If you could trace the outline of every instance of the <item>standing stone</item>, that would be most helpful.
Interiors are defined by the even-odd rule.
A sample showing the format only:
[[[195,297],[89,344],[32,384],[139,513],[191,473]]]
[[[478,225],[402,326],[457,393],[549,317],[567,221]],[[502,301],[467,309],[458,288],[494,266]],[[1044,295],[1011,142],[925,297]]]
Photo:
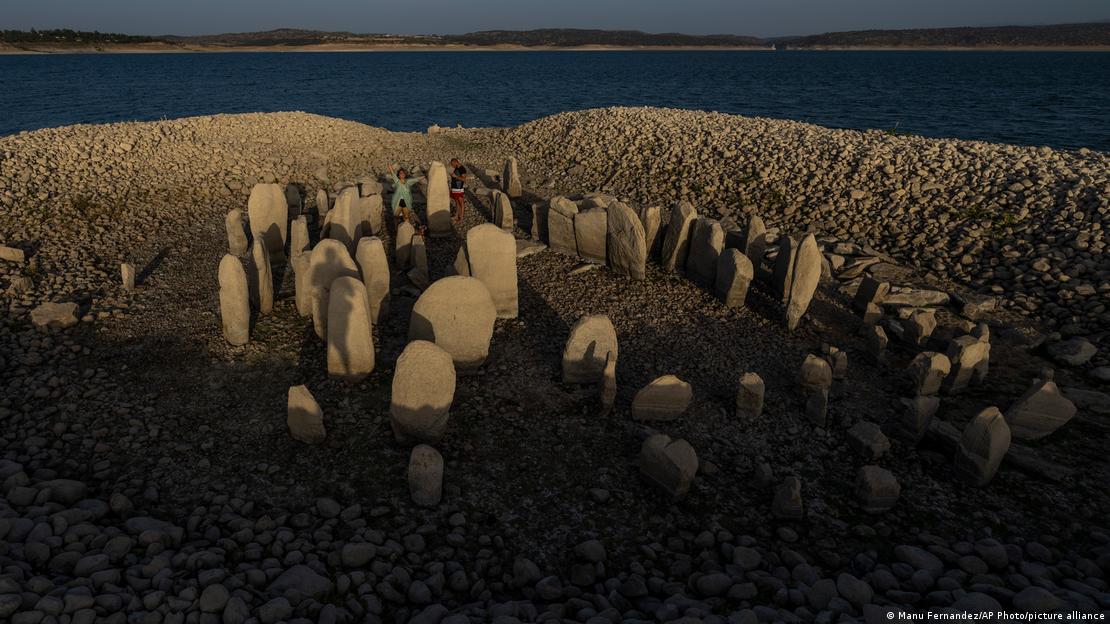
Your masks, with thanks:
[[[912,381],[915,395],[922,396],[930,396],[938,393],[944,380],[950,374],[951,364],[945,355],[934,352],[921,352],[913,359],[907,369],[907,373]]]
[[[491,212],[494,224],[500,228],[511,233],[515,224],[512,203],[509,196],[497,190],[493,190],[491,194]]]
[[[644,280],[646,276],[647,245],[643,226],[639,218],[633,210],[623,203],[615,202],[607,209],[607,250],[610,266],[614,272],[631,277],[636,280]]]
[[[697,454],[693,448],[686,440],[680,439],[672,440],[669,436],[662,434],[651,435],[642,445],[639,460],[639,468],[642,475],[673,498],[678,499],[686,495],[695,476],[699,465]]]
[[[383,227],[383,197],[379,194],[368,195],[357,198],[358,220],[356,227],[356,240],[365,237],[380,234]]]
[[[424,507],[436,507],[442,499],[442,485],[444,462],[442,455],[434,448],[423,443],[414,447],[410,455],[407,475],[411,498],[416,505]]]
[[[357,240],[360,218],[358,202],[359,202],[358,187],[350,186],[341,190],[329,215],[330,219],[327,238],[339,241],[347,248],[349,253],[354,250]]]
[[[135,288],[135,284],[136,274],[134,265],[127,263],[121,263],[121,282],[122,286],[125,291],[133,291]]]
[[[564,197],[555,197],[550,200],[547,218],[548,243],[552,250],[573,256],[578,256],[577,240],[575,234],[575,218],[578,213],[578,208],[575,203]]]
[[[776,487],[772,507],[772,514],[778,519],[801,519],[805,513],[801,496],[801,479],[795,476],[788,476]]]
[[[690,203],[684,201],[676,204],[671,208],[671,213],[661,252],[661,260],[664,271],[672,271],[685,267],[689,251],[689,240],[693,225],[697,217],[697,212]]]
[[[445,166],[441,162],[435,161],[430,164],[427,176],[427,197],[426,210],[428,231],[432,237],[440,237],[449,236],[453,231],[451,219],[451,205],[448,178]]]
[[[638,215],[644,232],[644,236],[646,253],[648,257],[657,257],[659,253],[662,243],[661,232],[661,207],[657,206],[647,206],[640,208]]]
[[[877,304],[873,303],[869,303],[861,314],[861,318],[863,326],[868,327],[877,325],[882,320],[883,314],[882,308]]]
[[[506,162],[503,170],[502,179],[503,191],[511,198],[518,198],[522,196],[523,192],[523,187],[519,172],[518,162],[516,157],[510,157]]]
[[[762,218],[753,214],[744,233],[744,247],[742,251],[748,258],[756,269],[760,268],[765,251],[766,243],[766,228]]]
[[[293,220],[299,217],[302,212],[303,202],[300,190],[296,185],[290,184],[285,187],[284,192],[287,208],[287,219]]]
[[[872,513],[882,513],[894,507],[900,495],[900,486],[897,480],[891,472],[878,466],[870,465],[861,467],[857,472],[855,488],[855,494],[865,512]]]
[[[689,279],[703,288],[711,289],[716,286],[717,268],[719,259],[724,247],[725,233],[718,221],[705,217],[700,217],[694,223],[690,237],[689,256],[686,265],[686,273]]]
[[[951,373],[944,383],[947,394],[958,394],[967,388],[973,380],[980,382],[985,375],[985,363],[989,361],[990,343],[981,341],[976,337],[968,335],[953,339],[949,344],[947,355],[951,364]]]
[[[719,257],[716,275],[716,294],[726,307],[743,307],[746,299],[751,282],[754,277],[754,268],[749,258],[736,249],[725,249]]]
[[[1076,415],[1077,409],[1075,404],[1062,394],[1050,376],[1046,375],[1046,379],[1036,381],[1032,387],[1010,407],[1004,416],[1014,436],[1021,440],[1038,440],[1051,434],[1071,420]]]
[[[251,296],[261,314],[268,314],[273,310],[274,294],[272,272],[269,253],[266,247],[261,240],[256,239],[252,247],[250,260],[251,270],[250,281]]]
[[[499,318],[516,318],[518,314],[518,284],[516,258],[516,241],[512,234],[492,224],[484,224],[470,229],[466,234],[465,253],[467,258],[469,274],[483,282],[491,295]]]
[[[317,216],[322,223],[330,210],[330,204],[327,190],[323,189],[318,189],[316,196],[316,202]]]
[[[376,326],[387,316],[390,303],[390,272],[383,244],[379,237],[368,237],[360,240],[357,247],[355,259],[360,270],[363,282],[367,291],[368,301],[372,323]]]
[[[1001,412],[995,407],[989,407],[981,412],[971,420],[964,430],[962,437],[958,445],[955,463],[956,470],[971,484],[981,488],[989,483],[994,476],[1011,443],[1011,432]]]
[[[826,414],[829,389],[832,382],[832,373],[831,368],[825,359],[812,354],[807,356],[801,368],[801,384],[806,403],[806,416],[811,423],[819,427],[824,427],[826,422]]]
[[[848,368],[848,353],[832,345],[823,345],[822,349],[826,360],[831,367],[834,380],[843,380],[847,378]]]
[[[574,226],[579,258],[600,264],[605,264],[607,257],[606,252],[607,224],[608,220],[606,208],[594,208],[578,213],[574,218]]]
[[[302,215],[291,222],[290,243],[290,256],[294,257],[300,254],[311,250],[311,245],[308,230],[306,217]]]
[[[790,236],[783,234],[777,242],[778,250],[772,273],[772,286],[773,292],[784,304],[788,302],[797,250],[797,244]]]
[[[365,286],[356,276],[338,278],[331,285],[328,302],[327,341],[327,363],[329,376],[349,382],[359,382],[374,370],[375,357],[370,317]]]
[[[603,373],[607,356],[611,353],[615,362],[618,356],[618,343],[614,326],[608,317],[604,315],[583,316],[572,329],[564,350],[562,359],[563,379],[564,383],[596,383]]]
[[[435,344],[422,340],[414,340],[407,345],[397,361],[393,378],[390,408],[391,426],[395,437],[399,442],[421,441],[433,443],[441,439],[446,430],[456,387],[456,373],[451,355]]]
[[[311,260],[311,252],[304,252],[299,254],[292,256],[291,263],[294,273],[295,303],[298,314],[303,317],[310,317],[312,313],[312,294],[309,277]]]
[[[759,418],[762,413],[764,403],[765,389],[764,380],[755,372],[746,372],[740,377],[736,401],[736,416],[740,419],[751,421]]]
[[[415,235],[415,230],[413,226],[406,221],[402,221],[397,227],[395,237],[395,264],[398,270],[407,271],[412,265],[412,240]]]
[[[606,363],[603,370],[601,386],[601,400],[602,408],[607,411],[612,408],[615,402],[617,390],[616,371],[616,359],[611,351],[606,358]]]
[[[865,335],[865,346],[869,356],[875,364],[880,365],[886,362],[886,351],[889,341],[885,332],[881,326],[875,325],[867,328]]]
[[[902,414],[896,426],[896,431],[899,438],[911,444],[915,445],[923,439],[940,405],[940,398],[933,396],[923,396],[919,395],[911,399],[903,399],[902,401],[906,406],[906,410]]]
[[[288,391],[287,410],[287,424],[291,435],[294,439],[307,444],[319,444],[325,440],[326,432],[324,427],[322,410],[311,393],[305,385],[291,386]]]
[[[359,277],[358,268],[350,256],[345,245],[333,239],[326,239],[320,241],[311,251],[308,272],[308,285],[311,296],[311,314],[313,318],[315,332],[320,339],[327,340],[327,332],[330,288],[335,280],[341,277]]]
[[[426,289],[430,283],[429,270],[425,242],[424,237],[418,234],[412,237],[410,245],[412,267],[406,274],[413,286],[421,290]]]
[[[673,420],[684,414],[693,398],[692,388],[690,384],[673,375],[666,375],[656,379],[636,393],[632,403],[632,414],[634,418],[643,421],[666,421]]]
[[[284,256],[284,248],[288,232],[288,209],[284,191],[280,185],[273,183],[268,184],[257,184],[252,187],[248,202],[248,213],[252,238],[256,241],[264,241],[270,255],[280,258]]]
[[[923,346],[938,324],[935,315],[935,310],[931,309],[917,309],[912,311],[907,319],[903,321],[904,332],[903,336],[906,341],[915,346]]]
[[[548,212],[550,208],[545,202],[534,202],[531,207],[532,209],[532,219],[530,235],[531,240],[538,242],[543,242],[551,240],[548,230],[548,221],[549,217]]]
[[[890,291],[890,284],[887,282],[881,282],[866,275],[862,281],[853,300],[853,307],[857,312],[862,313],[866,312],[869,304],[881,305]]]
[[[247,236],[242,221],[242,211],[238,209],[233,209],[225,216],[225,227],[228,239],[228,245],[229,253],[236,256],[243,256],[249,251],[249,245]]]
[[[413,308],[410,322],[409,339],[432,341],[450,354],[457,369],[466,370],[479,368],[487,358],[497,312],[488,289],[481,280],[472,277],[450,276],[436,281],[420,296]]]
[[[230,344],[238,346],[247,344],[249,340],[250,318],[249,292],[246,274],[240,261],[235,255],[227,254],[221,260],[218,272],[221,316],[224,336]]]
[[[814,236],[809,233],[798,247],[789,288],[786,316],[788,329],[792,331],[796,329],[801,319],[806,312],[816,290],[821,277],[822,255]]]

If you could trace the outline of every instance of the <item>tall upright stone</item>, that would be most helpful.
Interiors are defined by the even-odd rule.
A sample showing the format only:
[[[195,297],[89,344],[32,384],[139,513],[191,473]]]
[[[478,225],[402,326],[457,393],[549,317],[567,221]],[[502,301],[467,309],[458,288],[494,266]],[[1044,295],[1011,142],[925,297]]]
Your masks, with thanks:
[[[391,425],[395,438],[401,442],[435,442],[441,439],[446,430],[456,387],[456,373],[451,354],[434,344],[423,340],[414,340],[407,345],[397,361],[393,378],[390,408]]]
[[[759,215],[752,215],[744,232],[744,246],[741,251],[747,256],[757,270],[760,268],[765,250],[766,244],[765,240],[766,236],[766,228],[763,221]]]
[[[689,255],[686,265],[686,273],[688,278],[696,284],[704,288],[715,289],[718,263],[721,254],[724,248],[725,234],[723,229],[718,221],[705,217],[700,217],[695,221],[690,236]]]
[[[881,305],[886,297],[890,290],[890,284],[887,282],[882,282],[866,275],[862,280],[853,300],[853,307],[857,312],[862,314],[866,312],[870,304]]]
[[[696,451],[685,439],[672,439],[664,434],[654,434],[642,443],[639,459],[639,468],[642,475],[672,498],[679,499],[687,494],[697,472],[699,463]]]
[[[286,202],[288,219],[293,220],[297,218],[302,214],[303,202],[302,196],[299,188],[296,185],[290,184],[285,187],[284,191]]]
[[[533,202],[531,206],[532,214],[532,219],[530,231],[530,239],[537,242],[546,242],[550,240],[550,236],[548,230],[548,212],[550,208],[546,202]]]
[[[274,294],[272,271],[269,253],[265,244],[260,240],[255,240],[251,250],[250,265],[251,270],[250,281],[251,297],[261,314],[268,314],[273,310]]]
[[[940,398],[933,396],[923,396],[919,395],[911,399],[903,399],[906,409],[901,415],[895,426],[895,432],[898,437],[911,444],[915,445],[923,439],[940,405]]]
[[[303,317],[312,317],[312,293],[310,283],[310,276],[311,252],[303,252],[292,256],[291,263],[294,273],[295,303],[298,314]]]
[[[629,276],[636,280],[642,280],[646,278],[647,245],[643,225],[634,211],[622,202],[615,202],[607,209],[607,252],[611,269],[616,273]]]
[[[451,205],[447,172],[443,163],[435,161],[430,164],[427,176],[427,198],[426,209],[428,233],[434,237],[443,237],[451,235],[453,228],[451,220]]]
[[[335,205],[330,213],[330,224],[328,230],[328,238],[339,241],[347,248],[349,253],[354,251],[359,231],[360,216],[358,187],[350,186],[341,190],[336,198]]]
[[[728,307],[743,307],[752,281],[754,277],[754,268],[748,257],[736,249],[725,249],[720,256],[717,269],[715,290],[718,298]]]
[[[328,302],[327,341],[327,363],[329,376],[350,382],[361,381],[374,370],[375,358],[370,316],[365,286],[357,277],[338,277],[331,285]]]
[[[809,234],[802,240],[797,251],[789,287],[786,314],[787,326],[790,331],[796,329],[806,311],[815,293],[821,277],[822,255],[813,234]]]
[[[797,250],[797,244],[790,236],[783,234],[778,240],[778,254],[775,260],[772,275],[772,287],[774,295],[780,299],[784,304],[788,303],[789,295],[793,276]]]
[[[321,224],[330,210],[330,203],[327,190],[322,188],[317,191],[316,198],[316,204],[317,216]]]
[[[233,209],[225,216],[225,227],[228,239],[228,250],[230,254],[237,256],[242,256],[246,255],[249,249],[249,244],[242,220],[242,211],[238,209]]]
[[[420,296],[413,308],[409,328],[409,340],[424,340],[435,343],[450,354],[457,370],[463,371],[475,369],[481,366],[487,358],[497,312],[489,291],[482,281],[472,277],[452,276],[437,280]]]
[[[311,250],[311,244],[307,224],[306,216],[302,215],[291,222],[290,241],[290,256],[294,257],[300,254]]]
[[[600,380],[606,364],[607,356],[611,353],[615,361],[618,355],[618,344],[615,329],[609,318],[604,315],[583,316],[572,328],[562,356],[563,379],[565,383],[596,383]]]
[[[380,238],[376,237],[367,237],[360,240],[357,247],[355,260],[360,270],[363,282],[366,287],[371,318],[374,325],[379,325],[388,313],[390,302],[390,272],[384,246]]]
[[[945,355],[934,352],[922,352],[915,356],[906,370],[913,386],[914,394],[920,396],[929,396],[936,395],[940,390],[944,379],[949,375],[951,367],[950,361]]]
[[[606,247],[608,217],[606,208],[593,208],[576,214],[574,218],[574,227],[578,253],[580,258],[601,264],[605,264],[607,260],[607,251]]]
[[[327,340],[327,331],[330,289],[334,281],[341,277],[359,277],[358,269],[343,243],[332,239],[326,239],[320,241],[313,249],[310,256],[308,272],[308,284],[311,295],[311,314],[313,318],[315,332],[321,340]]]
[[[395,265],[399,270],[406,271],[412,266],[412,240],[415,235],[415,230],[413,226],[406,221],[402,221],[397,227],[395,235]]]
[[[122,288],[126,291],[132,291],[135,289],[136,277],[136,273],[134,265],[130,263],[121,263],[121,280]]]
[[[323,421],[323,412],[314,397],[305,385],[291,386],[288,391],[287,404],[287,424],[291,437],[303,443],[312,445],[322,443],[326,437],[326,432]]]
[[[685,268],[689,250],[689,240],[693,225],[697,217],[697,213],[692,204],[684,201],[676,204],[671,208],[670,220],[665,235],[661,253],[661,260],[664,271],[672,271]]]
[[[499,318],[516,318],[518,314],[518,284],[516,258],[516,241],[513,235],[493,224],[484,224],[470,229],[466,236],[465,251],[469,268],[469,275],[482,281],[490,292]]]
[[[827,404],[829,391],[832,381],[832,370],[825,358],[810,354],[803,363],[801,371],[801,386],[805,402],[805,408],[807,419],[816,426],[824,427],[826,423]]]
[[[981,381],[985,374],[985,363],[989,361],[990,343],[986,341],[982,341],[972,335],[958,337],[950,341],[946,354],[951,364],[951,371],[949,377],[945,380],[944,389],[948,394],[957,394],[963,391],[974,381]]]
[[[661,230],[662,226],[660,206],[644,206],[639,209],[638,213],[644,233],[646,254],[649,257],[658,257],[662,243]]]
[[[250,319],[249,291],[246,273],[239,258],[228,253],[221,260],[218,272],[220,307],[223,332],[226,339],[230,344],[238,346],[247,344],[249,340]]]
[[[502,175],[502,190],[511,198],[518,198],[522,196],[523,192],[523,186],[519,171],[518,161],[515,156],[509,158],[505,164]]]
[[[578,253],[574,222],[579,210],[575,203],[564,197],[555,197],[550,200],[547,215],[548,219],[547,223],[548,243],[552,250],[565,254],[577,257]]]
[[[411,252],[412,266],[406,274],[413,286],[421,290],[426,289],[430,283],[430,276],[425,241],[423,235],[417,234],[412,237],[411,244]]]
[[[442,486],[444,463],[442,455],[435,449],[429,445],[419,444],[412,449],[408,466],[407,477],[411,498],[416,505],[424,507],[436,507],[442,499]]]
[[[248,213],[252,238],[264,241],[271,256],[284,258],[284,248],[288,232],[288,209],[283,188],[278,184],[270,183],[268,184],[256,184],[252,188],[248,202]]]
[[[736,399],[736,415],[738,419],[749,421],[758,419],[762,413],[764,404],[765,386],[763,379],[755,372],[746,372],[740,377]]]
[[[956,471],[973,486],[983,487],[992,480],[1009,448],[1011,441],[1011,431],[1000,411],[995,407],[988,407],[973,418],[965,428],[958,444],[955,465]]]
[[[356,239],[381,234],[383,227],[383,197],[379,194],[360,196],[357,201],[358,221],[356,228]]]
[[[506,194],[497,190],[493,190],[491,194],[491,212],[493,223],[499,227],[509,232],[512,232],[515,224],[512,203],[510,197]]]

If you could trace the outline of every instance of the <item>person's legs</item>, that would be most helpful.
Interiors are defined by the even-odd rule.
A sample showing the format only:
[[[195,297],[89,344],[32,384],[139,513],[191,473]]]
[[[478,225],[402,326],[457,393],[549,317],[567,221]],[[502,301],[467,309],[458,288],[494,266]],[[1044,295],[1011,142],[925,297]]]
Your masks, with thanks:
[[[452,198],[455,205],[455,212],[454,219],[455,223],[461,223],[464,217],[465,201],[463,194],[453,194]]]

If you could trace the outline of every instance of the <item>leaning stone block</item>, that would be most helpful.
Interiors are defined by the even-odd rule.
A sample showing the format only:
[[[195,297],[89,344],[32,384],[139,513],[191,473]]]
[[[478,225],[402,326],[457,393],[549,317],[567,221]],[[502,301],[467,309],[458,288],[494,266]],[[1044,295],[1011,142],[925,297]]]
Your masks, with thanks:
[[[725,249],[720,256],[716,277],[716,294],[726,307],[743,307],[751,283],[754,278],[754,269],[750,260],[737,249]]]
[[[671,207],[669,221],[663,243],[661,254],[661,260],[664,271],[672,271],[685,268],[689,252],[689,239],[697,214],[695,208],[689,202],[680,202]]]

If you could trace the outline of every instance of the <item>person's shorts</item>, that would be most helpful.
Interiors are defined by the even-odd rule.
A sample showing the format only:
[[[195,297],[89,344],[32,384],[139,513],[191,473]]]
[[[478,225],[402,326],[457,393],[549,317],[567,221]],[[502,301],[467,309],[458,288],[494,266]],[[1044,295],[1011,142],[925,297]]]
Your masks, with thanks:
[[[460,197],[464,196],[465,192],[465,188],[450,188],[450,195],[453,197]]]

